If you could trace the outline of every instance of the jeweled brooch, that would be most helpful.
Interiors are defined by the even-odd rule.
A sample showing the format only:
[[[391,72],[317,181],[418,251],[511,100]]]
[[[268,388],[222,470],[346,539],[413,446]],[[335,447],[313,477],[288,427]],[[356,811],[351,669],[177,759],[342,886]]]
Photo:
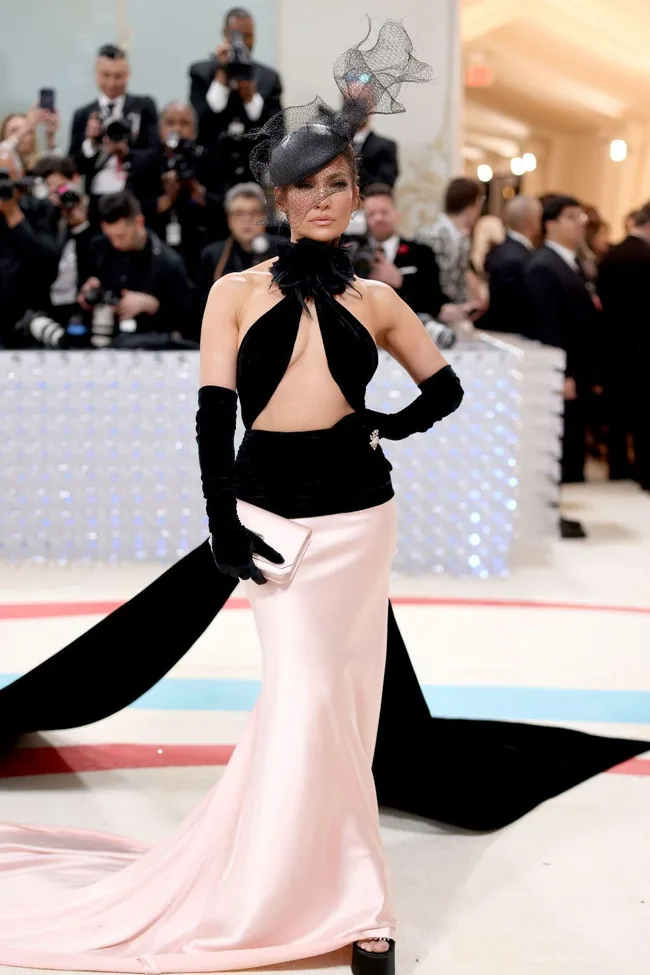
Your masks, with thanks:
[[[379,445],[380,441],[379,436],[379,431],[380,430],[376,429],[371,432],[370,437],[370,445],[373,450],[376,450]]]

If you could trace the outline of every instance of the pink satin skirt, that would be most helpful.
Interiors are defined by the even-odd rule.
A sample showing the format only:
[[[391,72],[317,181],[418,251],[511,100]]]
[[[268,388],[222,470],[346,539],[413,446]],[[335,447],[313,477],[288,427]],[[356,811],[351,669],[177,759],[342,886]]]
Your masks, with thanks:
[[[81,831],[0,825],[0,965],[76,971],[155,973],[211,972],[264,966],[324,954],[367,936],[395,937],[395,922],[379,829],[378,808],[371,766],[379,716],[386,648],[389,573],[396,543],[395,509],[393,500],[363,511],[300,519],[314,529],[310,547],[290,587],[246,585],[263,653],[262,688],[243,735],[218,784],[167,841],[151,849],[122,838]]]

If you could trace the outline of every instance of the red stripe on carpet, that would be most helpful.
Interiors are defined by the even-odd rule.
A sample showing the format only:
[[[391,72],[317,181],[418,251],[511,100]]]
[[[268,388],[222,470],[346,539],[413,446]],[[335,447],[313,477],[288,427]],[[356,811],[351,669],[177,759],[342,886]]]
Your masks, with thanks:
[[[509,599],[454,598],[407,596],[394,596],[390,598],[394,605],[418,607],[435,606],[450,607],[562,610],[650,615],[650,607],[626,606],[621,605],[576,603]],[[0,620],[20,620],[91,615],[106,615],[122,605],[122,601],[103,601],[89,602],[77,601],[65,603],[40,603],[0,604]],[[243,598],[232,598],[226,603],[225,608],[231,610],[249,609],[248,599]]]
[[[609,770],[613,774],[640,776],[650,776],[650,760],[636,757],[629,760]]]
[[[124,744],[78,745],[78,746],[19,748],[9,754],[0,766],[0,778],[116,770],[121,769],[182,767],[227,765],[235,745]]]
[[[20,748],[9,754],[0,767],[0,778],[76,773],[141,768],[162,768],[227,765],[235,745],[157,744],[96,744],[75,746]],[[650,759],[633,758],[611,769],[614,774],[641,776],[650,776]]]

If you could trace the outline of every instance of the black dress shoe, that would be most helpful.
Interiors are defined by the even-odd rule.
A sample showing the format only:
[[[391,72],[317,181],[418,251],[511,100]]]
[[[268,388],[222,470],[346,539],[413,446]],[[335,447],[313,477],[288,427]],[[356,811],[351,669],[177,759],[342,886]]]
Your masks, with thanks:
[[[587,534],[584,528],[580,522],[563,518],[560,518],[559,523],[560,536],[565,539],[587,538]]]

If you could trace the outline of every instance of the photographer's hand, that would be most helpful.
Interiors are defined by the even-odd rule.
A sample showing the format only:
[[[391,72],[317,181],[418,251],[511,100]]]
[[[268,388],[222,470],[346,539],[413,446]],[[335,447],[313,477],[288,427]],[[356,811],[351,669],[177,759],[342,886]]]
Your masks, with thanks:
[[[120,320],[129,319],[135,319],[138,315],[145,314],[154,315],[160,309],[160,303],[158,299],[151,295],[144,293],[126,290],[123,290],[121,299],[117,307],[117,312]]]
[[[44,125],[46,136],[47,149],[51,151],[56,148],[56,134],[58,130],[60,122],[59,116],[57,112],[50,112],[48,111],[44,113]]]
[[[207,193],[206,188],[196,179],[194,178],[189,180],[187,184],[192,202],[200,206],[206,206],[207,200]]]
[[[395,265],[389,261],[382,250],[378,249],[375,254],[373,265],[370,275],[371,279],[380,281],[397,290],[403,285],[403,275]]]
[[[180,183],[176,171],[171,170],[164,173],[161,178],[164,190],[164,194],[158,198],[157,205],[157,209],[158,213],[165,213],[175,205],[180,189]]]
[[[220,66],[215,70],[214,80],[225,86],[228,84],[226,65],[230,59],[231,51],[230,45],[224,42],[216,49],[215,54]]]
[[[100,282],[98,278],[94,277],[90,277],[84,284],[81,289],[78,296],[78,302],[85,311],[90,311],[90,306],[86,303],[85,297],[88,292],[96,288],[100,287]]]
[[[128,156],[130,151],[127,141],[114,142],[107,137],[104,137],[103,142],[103,148],[109,155],[113,155],[121,160],[125,160]]]
[[[93,112],[89,116],[86,127],[86,138],[94,142],[101,140],[103,132],[103,127],[101,121],[97,112]]]
[[[14,189],[13,196],[8,200],[0,200],[0,212],[4,217],[8,228],[13,229],[21,223],[24,219],[24,215],[22,210],[19,205],[18,192]]]
[[[250,103],[257,92],[255,80],[252,79],[248,80],[241,80],[235,84],[238,90],[244,104]]]

